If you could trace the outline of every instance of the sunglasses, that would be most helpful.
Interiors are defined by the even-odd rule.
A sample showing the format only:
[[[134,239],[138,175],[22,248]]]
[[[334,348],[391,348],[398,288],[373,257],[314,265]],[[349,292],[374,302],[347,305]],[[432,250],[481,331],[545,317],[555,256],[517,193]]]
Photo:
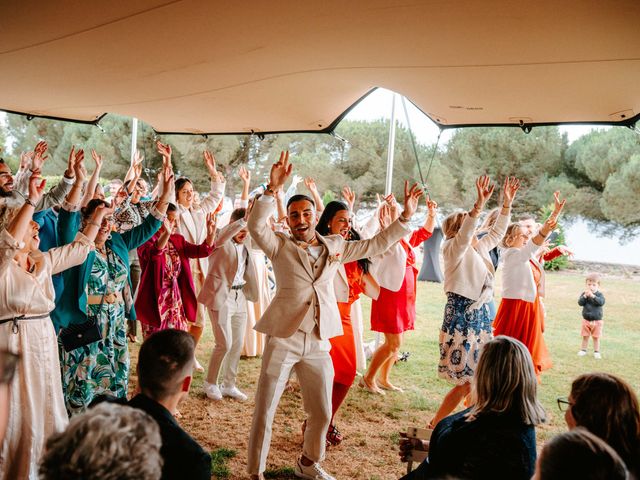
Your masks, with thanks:
[[[14,376],[20,357],[19,355],[9,351],[5,350],[0,350],[0,385],[9,384],[12,380]]]

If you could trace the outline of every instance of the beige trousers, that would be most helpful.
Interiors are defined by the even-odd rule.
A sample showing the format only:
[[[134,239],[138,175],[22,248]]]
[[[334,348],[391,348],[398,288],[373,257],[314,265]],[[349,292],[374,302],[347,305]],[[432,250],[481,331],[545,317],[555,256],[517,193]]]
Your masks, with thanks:
[[[288,338],[267,337],[255,401],[255,407],[248,446],[248,462],[247,469],[249,474],[258,474],[264,472],[271,439],[274,415],[292,369],[296,372],[300,384],[304,407],[307,417],[307,424],[304,436],[303,455],[314,462],[323,461],[325,452],[325,436],[331,419],[331,396],[334,373],[332,362],[329,353],[331,343],[327,340],[320,340],[315,331],[308,334],[298,330],[294,335]]]

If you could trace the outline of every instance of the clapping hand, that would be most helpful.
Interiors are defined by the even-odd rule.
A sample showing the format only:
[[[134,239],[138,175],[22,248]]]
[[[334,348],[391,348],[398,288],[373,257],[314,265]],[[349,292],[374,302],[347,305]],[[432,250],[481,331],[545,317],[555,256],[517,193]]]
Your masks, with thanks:
[[[395,221],[399,215],[399,206],[397,201],[393,193],[391,193],[383,199],[385,203],[389,208],[389,213],[391,222]]]
[[[76,182],[81,184],[86,177],[86,170],[84,167],[84,149],[80,149],[75,153],[72,165],[72,169],[76,179]]]
[[[409,182],[405,180],[404,192],[405,190],[404,207],[402,216],[405,221],[410,219],[416,211],[418,205],[419,199],[424,193],[423,189],[419,187],[417,183],[412,185],[409,189]]]
[[[44,141],[39,141],[34,150],[31,166],[32,171],[35,170],[41,170],[44,163],[48,158],[46,154],[48,148],[48,144]],[[65,170],[65,174],[69,179],[72,175],[72,172],[69,171],[70,166],[69,164],[66,172]],[[73,148],[70,156],[69,161],[71,161],[71,156],[73,153]],[[69,173],[69,175],[66,174]]]
[[[29,200],[35,204],[39,202],[43,195],[46,184],[46,179],[40,178],[40,173],[37,171],[31,174],[29,181],[29,194],[28,196]]]

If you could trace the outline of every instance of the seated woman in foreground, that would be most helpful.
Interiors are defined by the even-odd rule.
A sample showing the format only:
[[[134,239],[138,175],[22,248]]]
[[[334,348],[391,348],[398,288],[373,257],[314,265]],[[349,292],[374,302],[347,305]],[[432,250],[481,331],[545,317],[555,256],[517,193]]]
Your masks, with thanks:
[[[447,476],[469,479],[530,479],[534,472],[536,457],[535,426],[545,421],[545,413],[537,398],[537,381],[531,356],[523,343],[510,337],[499,336],[483,346],[472,385],[472,407],[447,417],[438,423],[429,443],[414,439],[401,438],[400,455],[404,461],[410,448],[428,448],[429,456],[418,468],[402,478],[408,480],[443,478]]]

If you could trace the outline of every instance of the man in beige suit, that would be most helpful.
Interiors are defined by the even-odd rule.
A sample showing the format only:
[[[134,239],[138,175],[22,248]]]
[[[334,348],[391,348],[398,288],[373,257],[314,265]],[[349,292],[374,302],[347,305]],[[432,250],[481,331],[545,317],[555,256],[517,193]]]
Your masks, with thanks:
[[[208,272],[197,300],[206,306],[210,316],[215,338],[215,346],[210,358],[207,376],[204,384],[206,396],[213,400],[221,400],[224,395],[244,402],[248,397],[236,387],[236,381],[239,361],[244,340],[247,318],[247,300],[255,302],[258,298],[258,286],[256,266],[250,253],[250,240],[244,219],[246,210],[242,208],[233,211],[230,218],[230,224],[221,230],[216,240],[216,246],[208,260]],[[222,387],[218,387],[218,378],[222,368]]]
[[[287,207],[287,221],[293,236],[272,232],[266,221],[275,206],[274,192],[282,188],[292,171],[287,152],[283,152],[278,162],[272,166],[269,184],[264,194],[255,204],[248,220],[249,231],[253,240],[271,260],[276,278],[277,290],[272,302],[254,328],[268,335],[262,363],[248,448],[248,472],[254,480],[263,478],[270,442],[274,414],[292,368],[296,371],[300,384],[307,418],[302,455],[297,461],[295,473],[299,478],[333,480],[332,476],[326,473],[317,462],[323,461],[325,450],[325,436],[331,416],[331,392],[334,372],[329,352],[330,347],[329,338],[342,334],[342,328],[333,285],[333,280],[340,264],[380,254],[408,233],[407,222],[415,211],[422,191],[414,185],[410,190],[405,184],[405,210],[398,220],[370,240],[347,242],[339,235],[323,237],[316,233],[317,214],[313,200],[303,195],[296,195],[289,200]]]

